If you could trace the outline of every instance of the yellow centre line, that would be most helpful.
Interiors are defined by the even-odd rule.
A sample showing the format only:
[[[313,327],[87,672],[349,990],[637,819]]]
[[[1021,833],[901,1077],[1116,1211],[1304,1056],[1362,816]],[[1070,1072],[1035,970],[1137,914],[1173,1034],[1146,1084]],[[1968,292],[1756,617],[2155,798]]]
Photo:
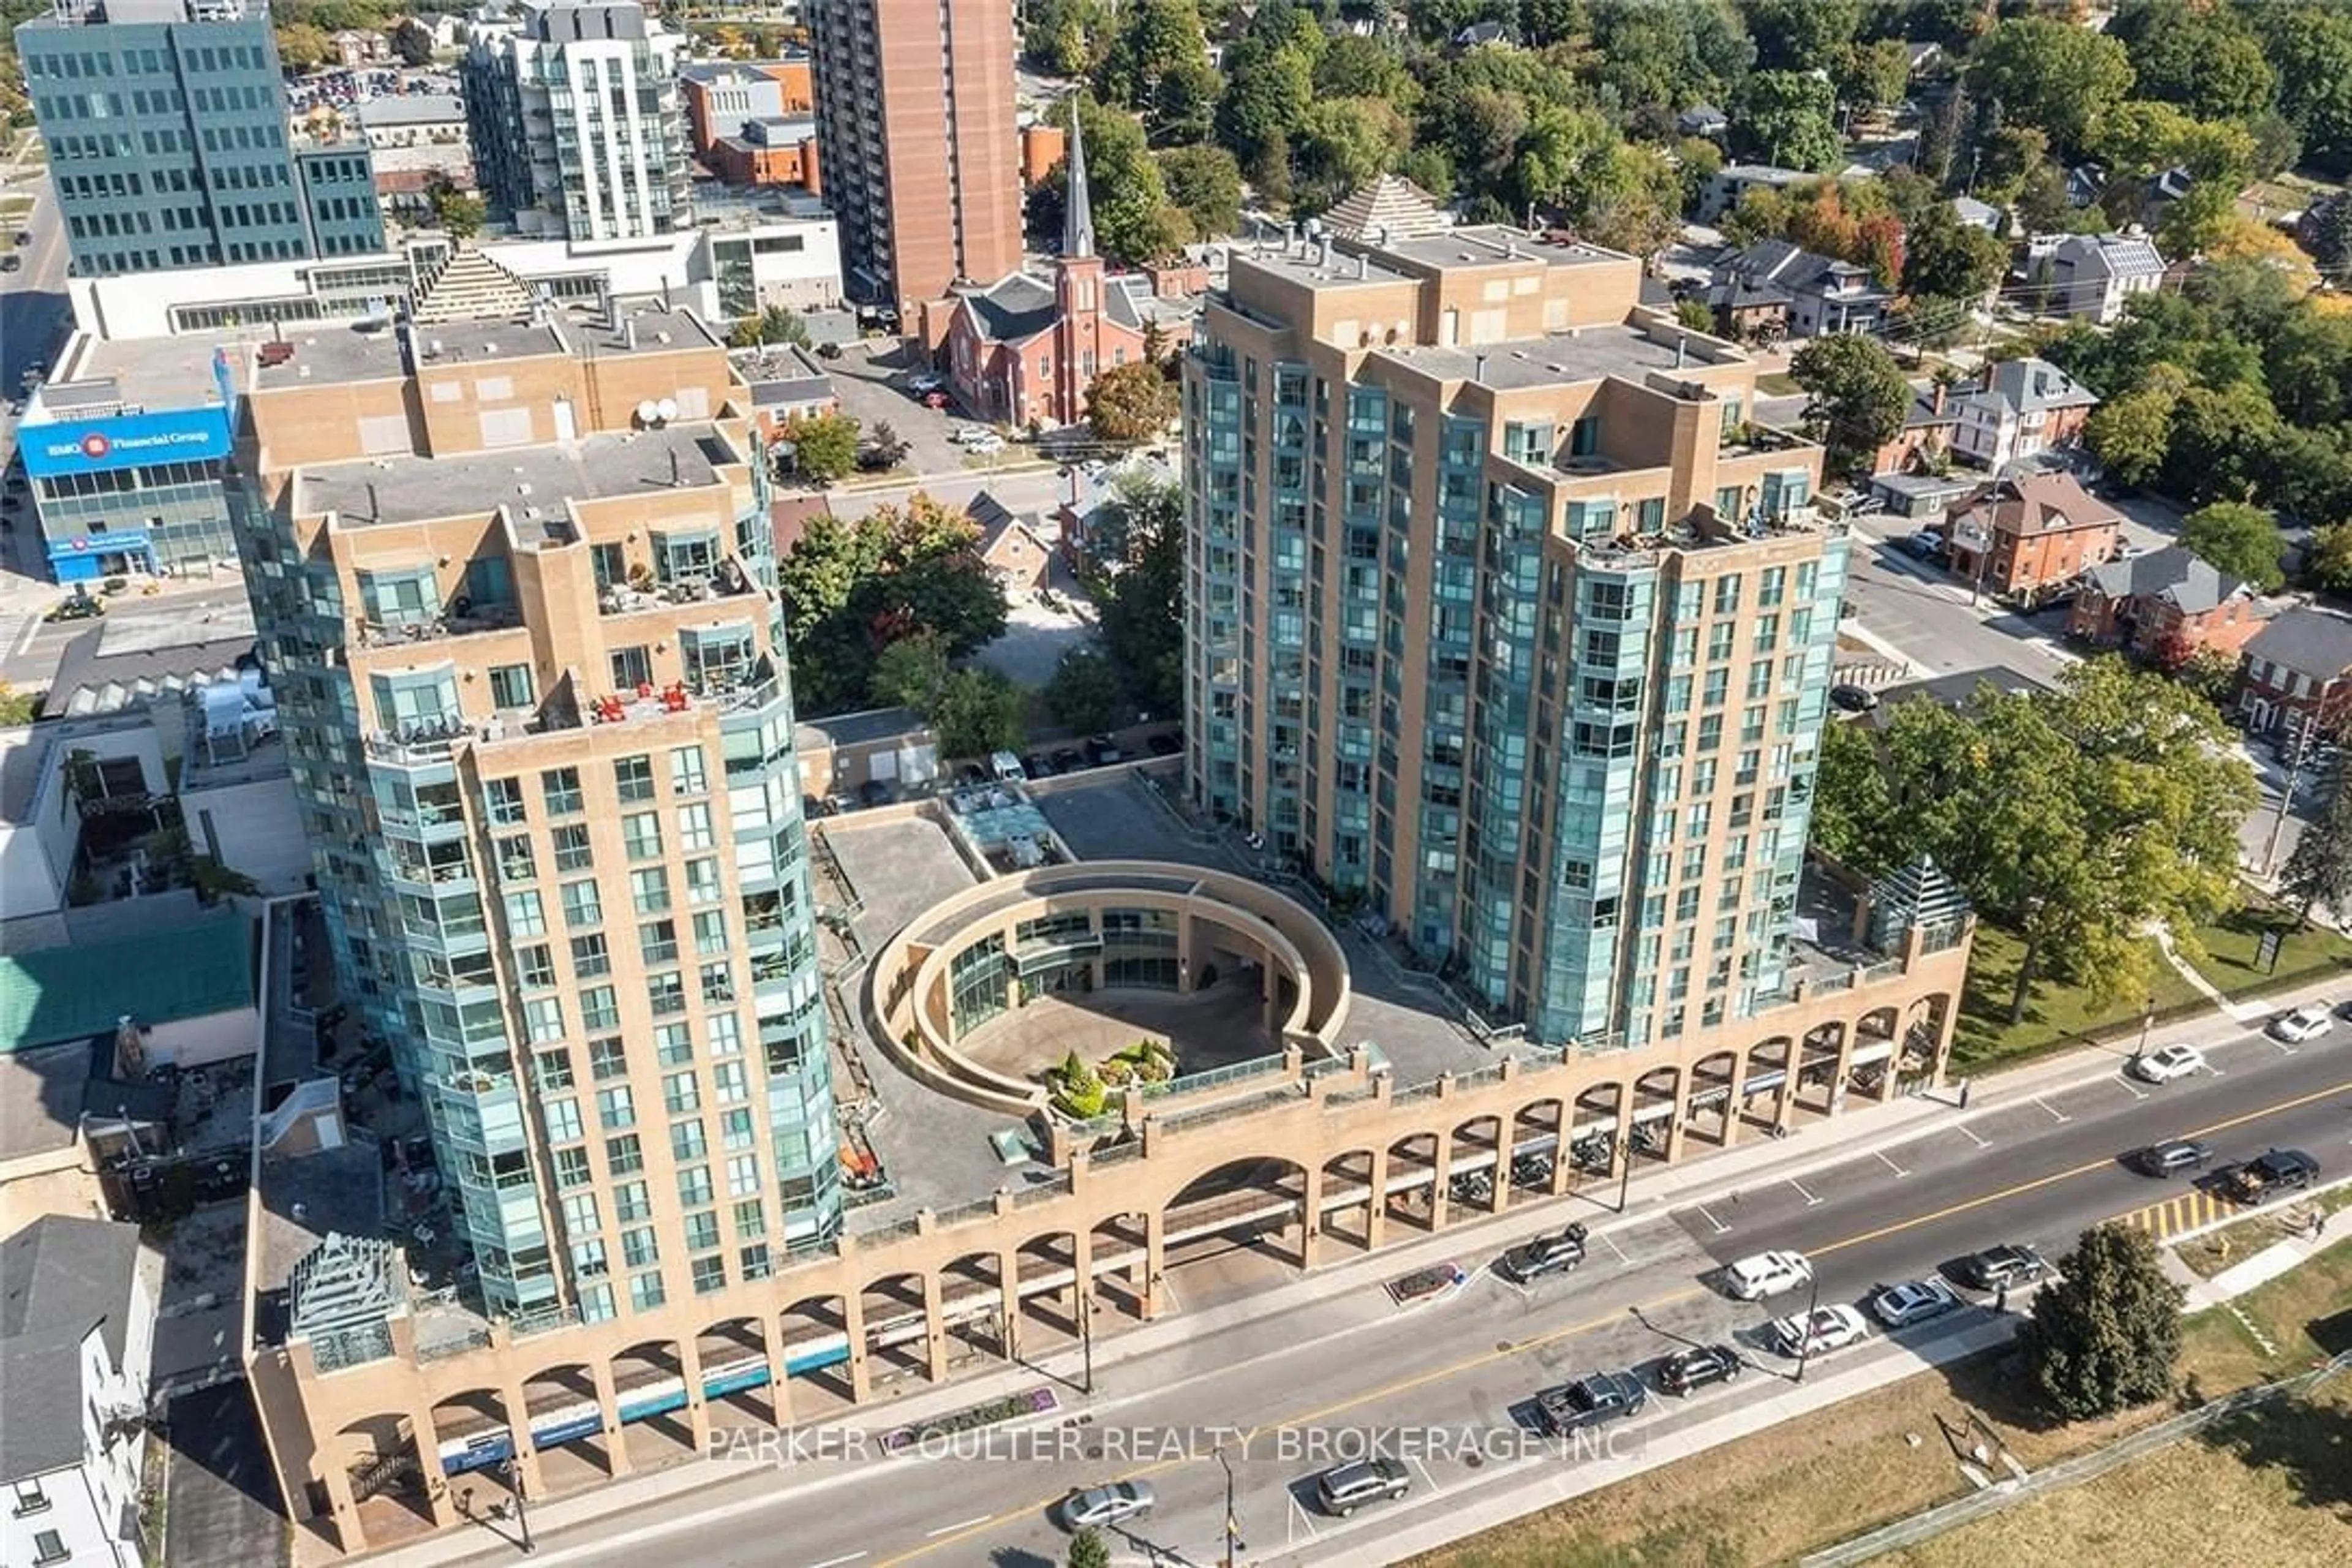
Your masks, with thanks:
[[[1602,1316],[1570,1324],[1338,1401],[1327,1406],[1248,1429],[1236,1439],[1244,1450],[1262,1432],[1308,1426],[1331,1416],[1437,1382],[1444,1381],[1623,1320],[1628,1314],[1650,1311],[1711,1293],[1694,1285]],[[1897,1234],[2099,1171],[2115,1169],[2116,1158],[2111,1155],[1810,1249],[1809,1256],[1822,1256]],[[896,1568],[1010,1521],[1047,1510],[1068,1495],[1066,1489],[1025,1505],[1002,1512],[879,1563],[876,1568]],[[2199,1128],[2179,1136],[2204,1137],[2352,1090],[2352,1079]],[[1192,1456],[1180,1455],[1123,1473],[1113,1482],[1146,1479],[1198,1461]]]

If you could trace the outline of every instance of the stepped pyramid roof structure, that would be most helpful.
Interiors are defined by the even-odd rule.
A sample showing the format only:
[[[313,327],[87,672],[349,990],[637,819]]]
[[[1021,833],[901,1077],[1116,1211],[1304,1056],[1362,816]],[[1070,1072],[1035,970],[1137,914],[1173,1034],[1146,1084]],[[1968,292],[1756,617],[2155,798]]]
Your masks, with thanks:
[[[438,325],[458,321],[510,319],[529,314],[534,300],[530,286],[469,241],[460,241],[442,267],[419,291],[410,317],[418,325]]]
[[[1332,237],[1367,242],[1377,231],[1386,242],[1430,237],[1452,226],[1450,216],[1440,207],[1433,197],[1409,180],[1386,173],[1357,190],[1324,215],[1321,220],[1324,231]]]

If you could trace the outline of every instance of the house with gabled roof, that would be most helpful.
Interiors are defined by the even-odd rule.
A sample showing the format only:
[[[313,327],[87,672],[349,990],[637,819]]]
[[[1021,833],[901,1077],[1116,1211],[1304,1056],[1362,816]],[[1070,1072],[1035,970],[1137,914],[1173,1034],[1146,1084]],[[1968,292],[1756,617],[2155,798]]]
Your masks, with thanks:
[[[2252,585],[2211,565],[2185,547],[2175,545],[2129,559],[2102,563],[2086,569],[2069,615],[2067,636],[2099,647],[2126,647],[2139,657],[2172,665],[2209,647],[2234,656],[2277,614],[2277,606],[2255,592]]]

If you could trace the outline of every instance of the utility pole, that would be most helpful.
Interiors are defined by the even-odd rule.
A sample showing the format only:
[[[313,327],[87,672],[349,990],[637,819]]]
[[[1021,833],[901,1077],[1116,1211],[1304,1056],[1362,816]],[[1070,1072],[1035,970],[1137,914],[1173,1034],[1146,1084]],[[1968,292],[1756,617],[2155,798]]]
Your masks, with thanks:
[[[2295,793],[2319,725],[2315,715],[2300,725],[2287,776],[2271,830],[2267,837],[2259,876],[2266,882],[2272,875],[2284,823],[2291,812]]]
[[[1078,1297],[1078,1321],[1081,1332],[1084,1361],[1082,1381],[1083,1393],[1090,1396],[1094,1391],[1093,1349],[1092,1344],[1090,1288],[1081,1283]]]
[[[527,1556],[535,1552],[535,1544],[530,1535],[528,1521],[524,1479],[516,1458],[510,1456],[502,1465],[503,1476],[510,1484],[520,1534],[520,1551]]]
[[[2154,1016],[2157,1006],[2157,996],[2150,993],[2146,1002],[2141,1030],[2132,1058],[2132,1063],[2135,1067],[2144,1058],[2151,1034]]]
[[[1616,1142],[1621,1168],[1621,1184],[1617,1212],[1623,1214],[1626,1210],[1629,1200],[1631,1176],[1634,1146],[1630,1131]]]

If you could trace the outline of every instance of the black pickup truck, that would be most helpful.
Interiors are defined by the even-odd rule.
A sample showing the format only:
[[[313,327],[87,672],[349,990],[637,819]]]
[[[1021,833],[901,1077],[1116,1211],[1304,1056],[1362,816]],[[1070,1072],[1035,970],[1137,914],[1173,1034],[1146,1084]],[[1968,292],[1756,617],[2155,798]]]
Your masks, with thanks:
[[[1538,1393],[1535,1403],[1547,1431],[1560,1436],[1579,1429],[1606,1425],[1639,1413],[1646,1405],[1647,1390],[1633,1373],[1599,1372],[1578,1381]]]

